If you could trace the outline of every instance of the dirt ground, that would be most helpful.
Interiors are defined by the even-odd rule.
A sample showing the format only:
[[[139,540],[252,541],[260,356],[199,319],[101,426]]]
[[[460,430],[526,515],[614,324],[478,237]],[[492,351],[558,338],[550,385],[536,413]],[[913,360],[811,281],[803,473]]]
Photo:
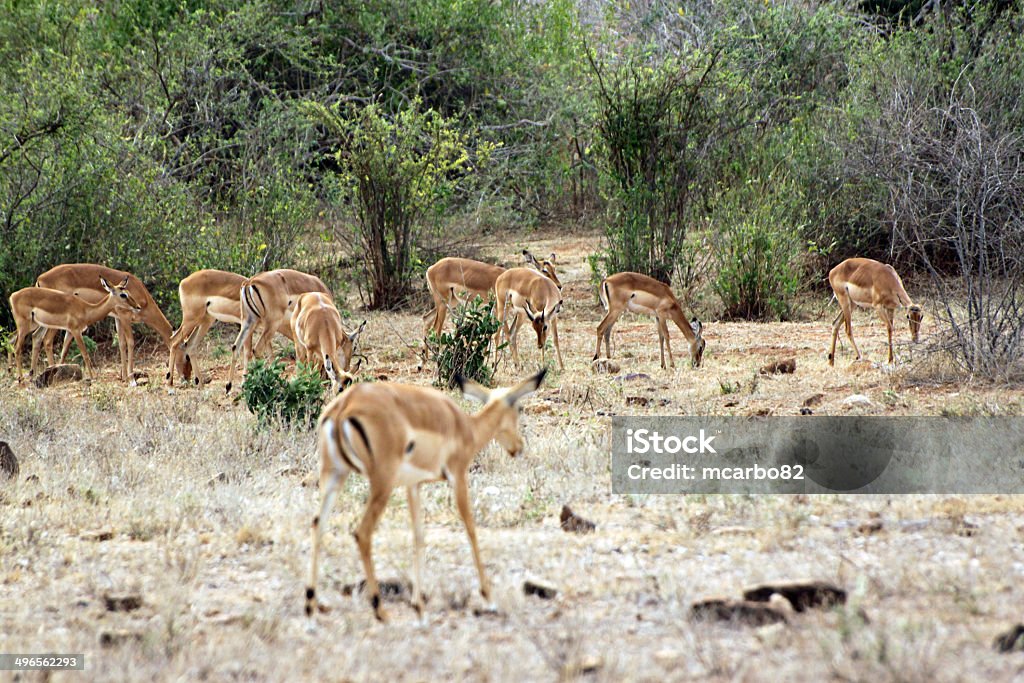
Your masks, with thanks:
[[[366,482],[351,476],[327,525],[319,595],[329,611],[307,620],[302,610],[317,492],[307,479],[315,466],[313,432],[257,428],[251,414],[224,394],[228,335],[211,335],[201,353],[214,381],[201,388],[164,386],[165,354],[145,346],[140,363],[149,380],[134,388],[117,383],[114,359],[98,354],[99,381],[37,390],[0,377],[0,434],[22,461],[18,478],[0,485],[0,653],[78,652],[86,654],[87,672],[56,673],[51,680],[593,680],[597,681],[738,680],[950,681],[1024,679],[1024,654],[998,654],[992,638],[1019,621],[1024,595],[1024,499],[1010,496],[619,496],[610,493],[610,414],[797,414],[809,402],[816,414],[945,415],[1020,415],[1024,399],[1018,388],[965,381],[944,383],[901,324],[896,369],[873,363],[885,359],[885,331],[875,316],[858,312],[853,329],[867,360],[853,364],[850,346],[841,347],[835,369],[826,364],[832,311],[820,300],[821,318],[803,322],[764,324],[704,321],[708,346],[703,369],[689,369],[682,337],[674,330],[677,368],[660,370],[654,321],[627,314],[615,328],[613,345],[620,371],[612,376],[591,372],[596,326],[602,315],[585,261],[597,238],[548,236],[491,247],[509,265],[525,245],[538,254],[558,253],[565,305],[559,324],[565,371],[552,371],[544,387],[527,402],[522,421],[528,448],[514,460],[492,443],[478,458],[471,481],[481,548],[494,588],[496,611],[483,610],[466,536],[445,484],[425,486],[427,611],[422,624],[401,598],[389,605],[391,622],[378,624],[364,598],[343,595],[343,588],[364,576],[350,532],[362,511]],[[714,595],[736,596],[749,584],[802,578],[832,581],[850,592],[846,607],[798,614],[786,624],[757,627],[691,620],[690,603]],[[371,314],[359,348],[367,356],[362,375],[429,385],[433,375],[417,371],[420,314]],[[398,492],[373,539],[379,576],[406,581],[412,574],[411,538],[404,496]],[[541,362],[530,330],[524,327],[520,345],[525,367],[500,366],[498,383],[508,384]],[[563,503],[597,524],[592,534],[566,534],[558,523]],[[759,377],[757,368],[783,358],[797,359],[793,375]],[[526,579],[541,579],[558,589],[552,600],[523,594]],[[131,610],[109,609],[123,596],[142,598]],[[37,675],[0,672],[0,680],[39,680]],[[853,393],[867,396],[871,404],[843,404]],[[927,318],[923,335],[934,334],[934,318]],[[617,382],[631,372],[648,376]]]

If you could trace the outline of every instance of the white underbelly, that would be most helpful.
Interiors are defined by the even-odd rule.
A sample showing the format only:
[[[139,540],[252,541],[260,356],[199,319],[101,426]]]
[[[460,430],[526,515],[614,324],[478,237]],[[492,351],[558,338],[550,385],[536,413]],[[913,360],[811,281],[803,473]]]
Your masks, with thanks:
[[[655,310],[651,308],[637,303],[633,300],[629,300],[626,306],[629,311],[646,315],[655,315]]]
[[[407,462],[403,462],[399,467],[394,480],[396,487],[412,486],[427,481],[436,481],[439,477],[439,473],[426,470],[415,466]]]
[[[207,299],[207,310],[208,314],[218,321],[233,324],[241,324],[241,319],[240,304],[240,300],[214,296]]]
[[[867,308],[872,307],[873,296],[870,289],[859,287],[852,284],[847,284],[847,292],[852,302],[858,306]]]

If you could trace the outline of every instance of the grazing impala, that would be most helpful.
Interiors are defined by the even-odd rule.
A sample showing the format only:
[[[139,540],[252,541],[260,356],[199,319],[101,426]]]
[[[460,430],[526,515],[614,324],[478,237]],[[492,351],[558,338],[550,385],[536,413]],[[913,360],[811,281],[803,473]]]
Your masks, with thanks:
[[[22,381],[21,355],[25,340],[41,327],[50,330],[65,330],[75,339],[84,361],[87,379],[95,375],[92,362],[82,337],[84,329],[115,311],[126,314],[140,312],[140,306],[128,290],[129,278],[125,277],[118,285],[111,286],[105,279],[98,277],[99,284],[108,294],[100,303],[91,303],[85,298],[57,290],[39,287],[24,288],[12,294],[9,301],[17,329],[17,335],[13,350],[15,358],[18,380]],[[39,353],[39,338],[33,338],[30,374],[34,376]]]
[[[231,324],[241,324],[240,290],[247,278],[231,272],[207,269],[198,271],[184,278],[179,285],[179,296],[182,312],[182,324],[173,334],[170,340],[168,370],[166,378],[170,385],[174,385],[175,371],[180,372],[185,381],[194,376],[196,384],[200,384],[202,375],[196,360],[196,351],[200,342],[215,322],[219,321]],[[251,351],[251,336],[246,342],[243,357],[243,365]]]
[[[37,286],[76,295],[91,303],[98,303],[106,298],[107,292],[99,286],[100,277],[112,283],[128,278],[127,290],[138,304],[138,312],[121,307],[116,308],[109,314],[115,318],[120,362],[120,379],[135,384],[134,353],[135,344],[132,323],[137,322],[145,323],[159,334],[164,344],[169,346],[172,332],[172,327],[142,282],[135,276],[127,272],[93,264],[64,264],[55,267],[40,275],[35,282]],[[48,363],[53,364],[53,340],[58,330],[52,329],[46,332],[44,340]],[[65,336],[60,359],[62,363],[69,349],[72,335]]]
[[[479,578],[481,596],[490,601],[490,587],[479,552],[468,487],[468,470],[477,453],[494,438],[514,457],[523,450],[517,403],[539,387],[547,370],[543,370],[513,387],[490,390],[460,377],[456,378],[466,396],[485,404],[477,414],[466,415],[453,400],[435,389],[384,382],[357,384],[333,400],[324,410],[318,424],[321,506],[312,523],[312,554],[309,581],[306,590],[306,615],[311,616],[317,608],[316,590],[322,529],[328,518],[335,495],[351,472],[363,474],[369,481],[369,496],[363,516],[354,534],[366,576],[366,591],[377,619],[386,621],[371,553],[372,534],[395,486],[406,486],[414,538],[414,580],[412,602],[419,615],[423,616],[422,577],[423,534],[420,492],[421,483],[445,480],[452,485],[459,514],[466,528]]]
[[[339,373],[349,371],[357,340],[366,325],[365,319],[357,330],[350,335],[345,332],[340,313],[329,296],[318,292],[301,294],[295,301],[292,321],[297,361],[316,364],[322,367],[331,381],[334,395],[343,389]]]
[[[434,308],[426,314],[425,319],[430,319],[425,330],[425,336],[432,330],[436,335],[440,335],[448,310],[454,298],[461,293],[488,298],[492,295],[497,278],[506,271],[502,267],[463,258],[447,257],[438,261],[427,270],[426,277]],[[553,267],[557,256],[553,252],[549,258],[540,263],[529,251],[524,249],[523,254],[526,261],[554,282],[560,290],[562,286]]]
[[[330,296],[330,292],[320,279],[312,275],[289,269],[281,269],[261,273],[245,281],[240,290],[242,327],[232,347],[232,355],[226,392],[231,392],[239,350],[250,338],[259,324],[264,332],[254,348],[254,355],[260,356],[270,344],[275,333],[279,332],[294,341],[294,335],[290,318],[294,302],[298,295],[308,292],[319,292]]]
[[[691,322],[686,321],[681,305],[669,286],[651,277],[633,272],[621,272],[608,277],[602,282],[599,292],[600,299],[607,313],[597,327],[597,349],[593,359],[597,360],[600,354],[602,338],[605,343],[607,357],[611,358],[611,332],[613,326],[625,310],[656,316],[661,360],[661,368],[665,369],[665,351],[667,347],[670,365],[674,367],[667,321],[672,320],[688,340],[692,368],[700,367],[706,343],[702,336],[702,324],[694,317]]]
[[[538,347],[542,352],[542,362],[545,356],[545,344],[550,329],[558,358],[560,368],[564,369],[560,348],[557,326],[557,317],[562,307],[561,292],[552,280],[529,268],[513,268],[502,274],[495,283],[496,301],[495,314],[501,325],[493,340],[496,355],[503,335],[508,339],[514,360],[518,365],[517,333],[523,322],[522,314],[532,325],[537,336]],[[512,317],[511,331],[506,323],[510,313]]]
[[[910,299],[899,276],[891,265],[865,258],[851,258],[842,262],[829,272],[829,282],[841,309],[834,321],[830,352],[828,356],[829,364],[834,366],[835,348],[841,322],[845,325],[846,334],[854,349],[858,361],[862,357],[852,335],[852,312],[853,304],[875,310],[886,326],[889,352],[888,361],[891,365],[895,361],[892,342],[895,309],[903,307],[908,309],[907,317],[913,342],[917,343],[923,315],[922,309]]]

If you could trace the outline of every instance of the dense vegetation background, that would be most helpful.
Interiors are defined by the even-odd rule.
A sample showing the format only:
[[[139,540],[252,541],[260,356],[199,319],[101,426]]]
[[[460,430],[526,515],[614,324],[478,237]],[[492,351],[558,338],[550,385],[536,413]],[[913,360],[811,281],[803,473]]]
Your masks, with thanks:
[[[851,254],[877,257],[928,277],[938,295],[962,364],[972,371],[1015,363],[1022,347],[1024,196],[1024,2],[943,1],[779,2],[440,0],[177,0],[69,1],[0,0],[0,293],[5,298],[57,263],[91,260],[127,269],[140,276],[175,322],[177,281],[196,269],[212,266],[245,274],[295,264],[316,271],[335,289],[352,282],[368,307],[393,308],[416,296],[424,267],[488,231],[550,223],[601,228],[607,241],[592,258],[595,277],[624,268],[646,272],[692,292],[691,304],[712,316],[771,319],[791,317],[795,293],[820,285],[828,267]],[[8,308],[0,306],[0,327],[12,325]]]

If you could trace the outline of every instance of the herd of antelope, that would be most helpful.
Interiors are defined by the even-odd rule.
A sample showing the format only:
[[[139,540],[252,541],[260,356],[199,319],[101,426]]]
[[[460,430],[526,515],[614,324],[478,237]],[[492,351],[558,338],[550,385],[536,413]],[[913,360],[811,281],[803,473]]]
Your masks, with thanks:
[[[351,363],[365,320],[354,332],[347,332],[329,290],[317,276],[286,269],[265,272],[250,278],[219,270],[201,270],[183,279],[179,287],[183,323],[175,331],[141,281],[134,275],[99,265],[65,263],[37,277],[36,286],[17,291],[9,298],[17,328],[13,352],[18,379],[22,381],[21,357],[25,341],[32,337],[31,373],[35,373],[41,345],[53,365],[53,340],[59,330],[67,331],[60,358],[62,363],[72,339],[78,344],[88,377],[96,374],[81,334],[87,327],[110,315],[116,319],[121,381],[135,382],[133,323],[144,322],[158,333],[169,351],[166,379],[173,386],[176,375],[201,383],[196,347],[217,320],[242,326],[232,346],[227,392],[232,389],[238,357],[264,354],[277,332],[294,342],[297,360],[320,365],[330,380],[335,397],[324,409],[317,426],[321,505],[312,522],[312,560],[305,595],[307,616],[318,610],[316,590],[322,524],[338,490],[351,472],[364,475],[371,485],[365,511],[354,533],[366,577],[366,591],[377,619],[385,620],[371,553],[371,536],[394,488],[406,487],[414,537],[413,607],[423,617],[422,574],[423,535],[419,485],[444,479],[453,487],[458,512],[466,528],[485,601],[491,594],[479,551],[469,495],[467,474],[475,455],[494,439],[514,457],[524,448],[519,428],[519,402],[541,386],[546,368],[509,388],[488,389],[465,378],[456,378],[465,395],[484,404],[479,412],[467,415],[449,396],[430,388],[386,382],[351,384]],[[518,363],[517,332],[526,320],[533,326],[543,359],[549,332],[561,367],[557,322],[563,303],[554,254],[541,262],[524,250],[527,267],[504,268],[464,258],[443,258],[427,270],[426,277],[434,308],[428,313],[425,334],[442,332],[447,312],[459,295],[494,297],[499,329],[493,340],[496,354],[504,339]],[[691,367],[700,367],[706,346],[700,322],[695,317],[688,321],[670,287],[648,276],[625,271],[603,279],[598,294],[606,313],[596,329],[597,345],[593,360],[598,362],[603,339],[607,358],[611,357],[611,329],[625,310],[656,318],[662,369],[667,349],[669,364],[674,367],[668,324],[673,321],[688,342]],[[861,355],[852,335],[852,305],[875,309],[887,328],[890,364],[894,361],[892,338],[895,310],[906,307],[913,341],[917,341],[923,315],[921,307],[913,303],[893,267],[870,259],[852,258],[841,263],[830,271],[828,280],[841,310],[833,322],[829,363],[834,365],[836,341],[842,324],[859,361]],[[254,349],[252,339],[257,326],[263,331]]]

